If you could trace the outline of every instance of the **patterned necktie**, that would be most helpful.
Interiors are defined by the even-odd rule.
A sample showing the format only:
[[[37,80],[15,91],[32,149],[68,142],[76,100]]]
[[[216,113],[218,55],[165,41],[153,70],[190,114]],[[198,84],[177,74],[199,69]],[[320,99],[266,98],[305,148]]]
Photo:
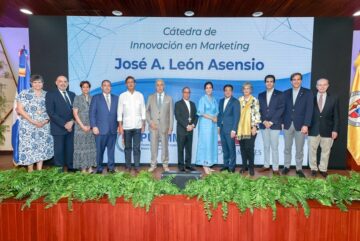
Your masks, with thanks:
[[[106,102],[109,112],[110,110],[110,103],[109,94],[106,94]]]
[[[67,96],[66,91],[63,91],[63,94],[66,102],[70,109],[71,107],[72,109],[71,103],[68,97]]]
[[[322,112],[323,104],[323,94],[320,94],[319,98],[318,105],[320,112]]]

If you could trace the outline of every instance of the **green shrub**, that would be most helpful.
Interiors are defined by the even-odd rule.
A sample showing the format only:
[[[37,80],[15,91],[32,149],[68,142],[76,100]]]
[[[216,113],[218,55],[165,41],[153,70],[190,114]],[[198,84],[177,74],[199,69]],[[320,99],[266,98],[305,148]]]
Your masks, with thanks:
[[[323,205],[327,206],[336,205],[343,211],[347,210],[347,205],[356,200],[360,200],[360,174],[351,172],[349,177],[338,175],[330,175],[325,179],[307,179],[287,176],[263,177],[253,179],[230,173],[216,173],[199,180],[190,181],[184,190],[180,191],[171,181],[171,177],[161,180],[157,180],[149,173],[144,171],[136,176],[121,172],[109,175],[88,175],[81,173],[60,173],[58,169],[52,168],[45,170],[27,173],[25,169],[15,169],[0,172],[0,201],[11,198],[25,200],[23,208],[29,207],[33,201],[43,197],[48,208],[54,205],[62,198],[67,198],[70,210],[72,210],[72,201],[75,200],[83,202],[107,197],[111,204],[115,206],[117,198],[122,198],[126,201],[131,201],[134,207],[143,207],[148,211],[154,198],[164,195],[174,195],[181,194],[203,201],[205,213],[210,220],[213,211],[221,204],[224,219],[228,214],[228,203],[234,203],[240,211],[245,212],[248,208],[251,212],[256,208],[272,208],[274,220],[276,216],[277,204],[287,207],[295,207],[302,206],[307,217],[311,213],[307,200],[316,200]]]

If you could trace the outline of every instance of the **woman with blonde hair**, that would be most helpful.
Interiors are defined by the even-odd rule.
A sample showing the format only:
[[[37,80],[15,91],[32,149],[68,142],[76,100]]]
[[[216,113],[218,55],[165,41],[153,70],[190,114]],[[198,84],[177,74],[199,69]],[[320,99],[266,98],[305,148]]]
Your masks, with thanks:
[[[239,125],[238,123],[237,137],[240,142],[240,148],[242,160],[242,168],[240,169],[240,173],[244,173],[245,171],[249,171],[250,176],[254,176],[254,146],[258,128],[258,124],[261,123],[259,108],[259,103],[257,99],[251,94],[253,89],[252,85],[248,81],[242,86],[243,95],[239,99],[241,111]]]

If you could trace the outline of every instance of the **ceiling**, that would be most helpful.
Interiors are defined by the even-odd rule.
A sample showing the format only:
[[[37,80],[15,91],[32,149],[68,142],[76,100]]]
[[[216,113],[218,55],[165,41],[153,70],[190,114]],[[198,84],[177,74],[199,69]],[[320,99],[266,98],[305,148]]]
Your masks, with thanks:
[[[0,0],[0,27],[28,27],[28,17],[19,11],[20,8],[28,8],[36,15],[69,15],[112,16],[112,10],[119,10],[123,12],[124,16],[150,16],[173,17],[183,17],[186,10],[191,10],[195,12],[195,17],[249,17],[254,11],[263,11],[265,17],[278,17],[325,16],[347,16],[351,17],[354,12],[360,9],[360,0],[96,0],[25,0],[21,1],[17,0]],[[360,29],[360,17],[355,18],[355,29]]]

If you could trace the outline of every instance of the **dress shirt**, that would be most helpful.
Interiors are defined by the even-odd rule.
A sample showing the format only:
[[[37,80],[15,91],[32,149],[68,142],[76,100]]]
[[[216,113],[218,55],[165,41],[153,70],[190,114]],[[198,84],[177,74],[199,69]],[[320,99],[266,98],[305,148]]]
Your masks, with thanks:
[[[107,94],[105,93],[103,93],[106,103],[107,101],[107,95],[108,95],[109,107],[110,109],[111,105],[111,93]]]
[[[191,101],[183,99],[188,109],[189,113],[191,113],[191,109],[190,102]]]
[[[122,121],[122,125],[124,130],[134,129],[138,129],[142,128],[142,123],[146,118],[145,113],[146,111],[144,97],[140,92],[136,91],[132,92],[126,91],[120,95],[119,99],[118,108],[118,121]]]
[[[273,93],[274,92],[274,88],[270,89],[272,90],[267,90],[266,93],[266,97],[267,105],[268,107]]]
[[[298,95],[299,91],[301,87],[297,88],[299,89],[293,89],[295,88],[292,89],[293,99],[293,103],[295,106],[296,99]]]
[[[321,108],[322,106],[321,110],[323,110],[325,103],[327,95],[326,91],[325,93],[322,94],[322,105]],[[318,91],[317,96],[317,103],[319,103],[320,94]]]
[[[157,93],[156,99],[157,98],[156,100],[158,101],[160,95],[161,101],[161,107],[164,101],[165,92],[161,92],[163,93]]]
[[[66,90],[64,91],[63,91],[59,89],[58,89],[62,97],[63,97],[66,102],[67,102],[66,99],[67,96],[69,103],[70,101],[70,105],[72,105],[71,100],[69,97],[69,96]],[[65,95],[64,94],[65,91]],[[66,95],[66,97],[64,96]]]
[[[231,97],[226,98],[226,96],[224,100],[223,111],[225,111],[227,105]]]

